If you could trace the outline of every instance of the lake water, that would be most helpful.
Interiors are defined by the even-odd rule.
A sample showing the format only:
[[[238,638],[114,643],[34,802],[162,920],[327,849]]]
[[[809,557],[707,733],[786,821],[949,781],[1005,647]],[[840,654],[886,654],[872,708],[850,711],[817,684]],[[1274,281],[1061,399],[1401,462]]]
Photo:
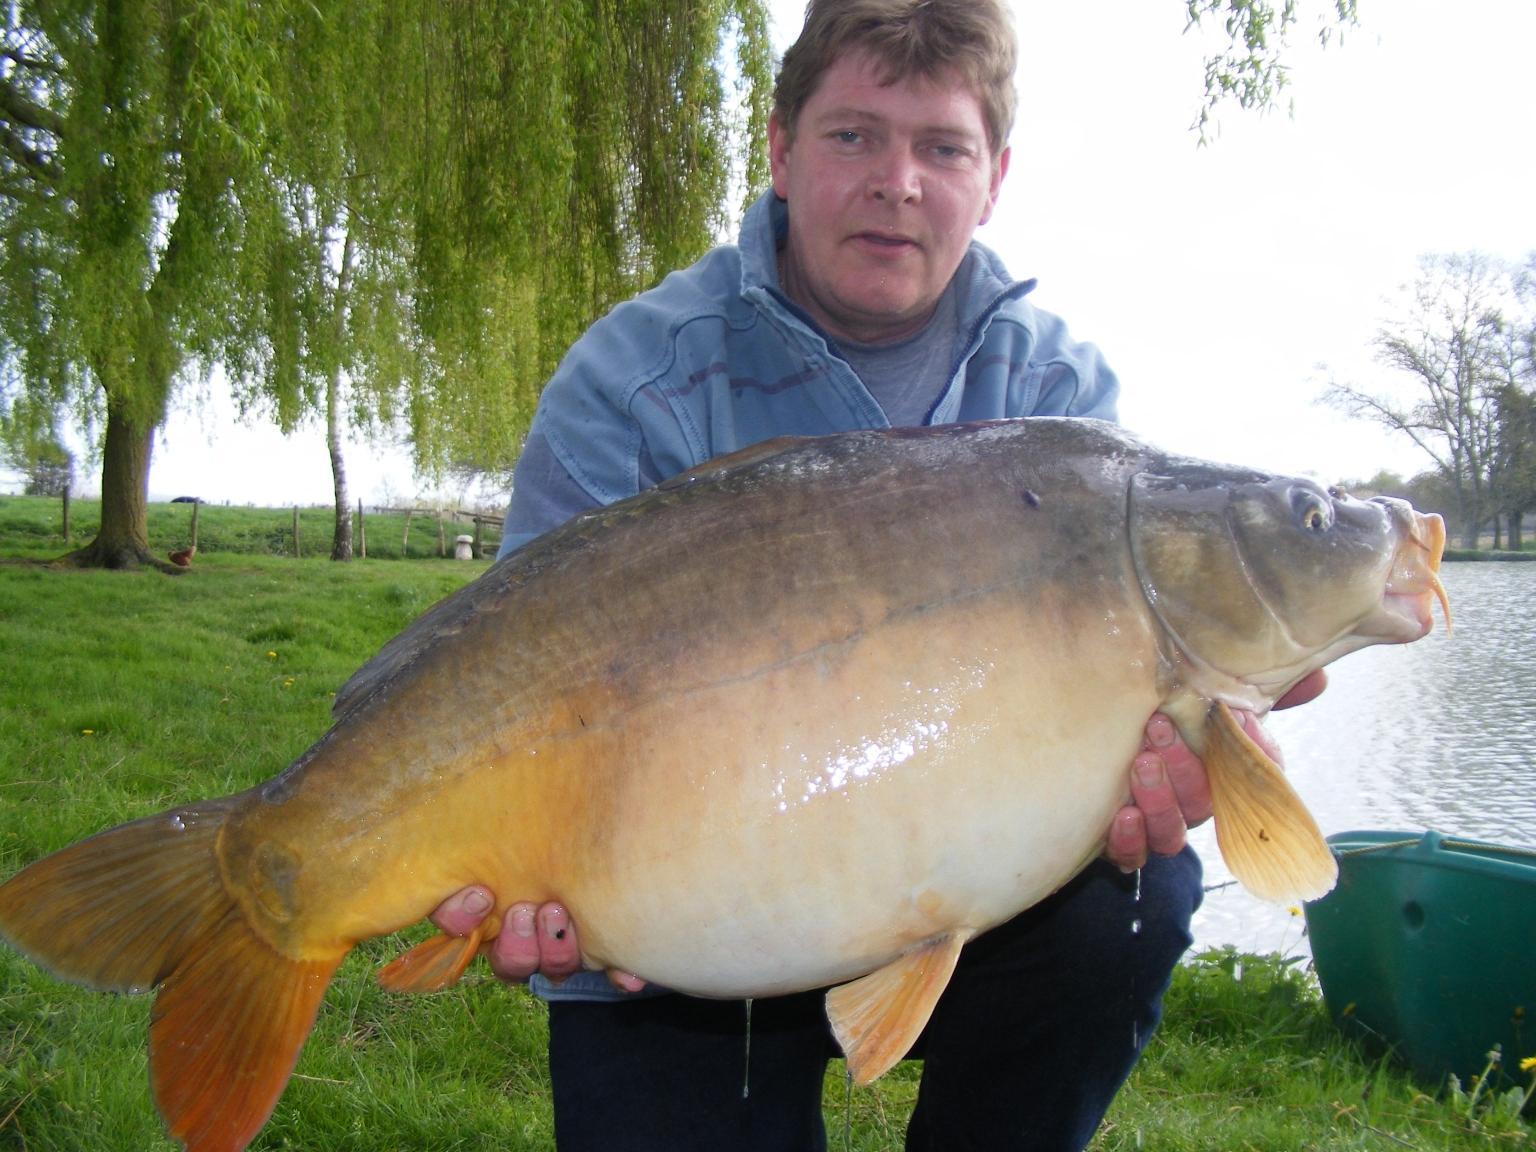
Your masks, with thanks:
[[[1328,691],[1310,704],[1270,715],[1265,727],[1280,743],[1291,780],[1326,835],[1360,829],[1434,830],[1453,835],[1536,848],[1536,563],[1446,563],[1441,575],[1451,601],[1455,631],[1447,637],[1437,614],[1437,632],[1412,645],[1364,649],[1331,665]],[[1196,949],[1231,943],[1246,951],[1304,953],[1303,920],[1229,885],[1209,892],[1195,922]],[[1209,823],[1190,835],[1205,864],[1207,887],[1230,881]]]

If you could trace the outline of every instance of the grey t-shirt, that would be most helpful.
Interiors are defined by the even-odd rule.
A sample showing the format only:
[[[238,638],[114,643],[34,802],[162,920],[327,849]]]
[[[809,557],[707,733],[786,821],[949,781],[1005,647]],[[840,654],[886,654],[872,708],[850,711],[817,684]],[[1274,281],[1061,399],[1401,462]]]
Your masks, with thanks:
[[[951,376],[958,333],[958,315],[953,280],[935,305],[935,311],[921,330],[905,340],[884,344],[862,344],[841,340],[836,346],[884,411],[893,427],[923,425]]]

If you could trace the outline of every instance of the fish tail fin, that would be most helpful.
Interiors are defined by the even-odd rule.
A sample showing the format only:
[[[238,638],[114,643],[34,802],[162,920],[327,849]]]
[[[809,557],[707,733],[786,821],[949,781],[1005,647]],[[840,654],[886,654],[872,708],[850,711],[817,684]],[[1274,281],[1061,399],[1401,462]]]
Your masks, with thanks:
[[[164,981],[151,1013],[149,1070],[154,1098],[168,1132],[191,1152],[241,1152],[270,1115],[291,1074],[332,975],[345,953],[328,959],[299,961],[282,955],[254,933],[238,911],[233,909],[211,937]]]
[[[159,986],[150,1029],[151,1082],[156,1103],[169,1132],[194,1152],[239,1152],[266,1120],[291,1071],[332,972],[344,955],[300,962],[283,955],[255,933],[223,883],[215,850],[219,832],[239,798],[227,797],[122,825],[76,843],[25,868],[0,887],[0,937],[57,977],[101,990],[135,993]]]

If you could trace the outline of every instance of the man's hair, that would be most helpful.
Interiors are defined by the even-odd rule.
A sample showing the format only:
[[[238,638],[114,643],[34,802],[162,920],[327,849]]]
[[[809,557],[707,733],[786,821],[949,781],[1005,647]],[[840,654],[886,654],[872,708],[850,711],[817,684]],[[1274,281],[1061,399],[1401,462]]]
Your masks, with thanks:
[[[848,50],[865,50],[879,63],[884,84],[915,76],[931,80],[957,78],[972,90],[979,100],[993,156],[1000,155],[1012,128],[1016,99],[1013,78],[1016,62],[1016,43],[1012,25],[1002,0],[810,0],[801,34],[784,55],[774,92],[774,112],[782,129],[793,135],[801,111],[827,70]]]

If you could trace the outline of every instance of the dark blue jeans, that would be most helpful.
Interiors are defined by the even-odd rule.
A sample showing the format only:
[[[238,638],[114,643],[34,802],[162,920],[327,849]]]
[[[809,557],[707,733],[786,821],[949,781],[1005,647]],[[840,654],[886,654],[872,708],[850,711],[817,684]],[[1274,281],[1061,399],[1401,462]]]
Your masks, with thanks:
[[[1188,848],[1179,856],[1153,859],[1136,880],[1099,861],[1050,899],[970,943],[911,1057],[924,1060],[920,1093],[907,1133],[907,1152],[947,1152],[958,1149],[1075,1152],[1086,1145],[1160,1019],[1161,1000],[1174,966],[1190,944],[1189,922],[1201,898],[1201,868]],[[748,1052],[745,1003],[664,996],[614,1003],[552,1002],[550,1056],[558,1147],[564,1152],[816,1152],[827,1147],[820,1104],[826,1062],[839,1054],[826,1024],[821,992],[753,1001]]]

